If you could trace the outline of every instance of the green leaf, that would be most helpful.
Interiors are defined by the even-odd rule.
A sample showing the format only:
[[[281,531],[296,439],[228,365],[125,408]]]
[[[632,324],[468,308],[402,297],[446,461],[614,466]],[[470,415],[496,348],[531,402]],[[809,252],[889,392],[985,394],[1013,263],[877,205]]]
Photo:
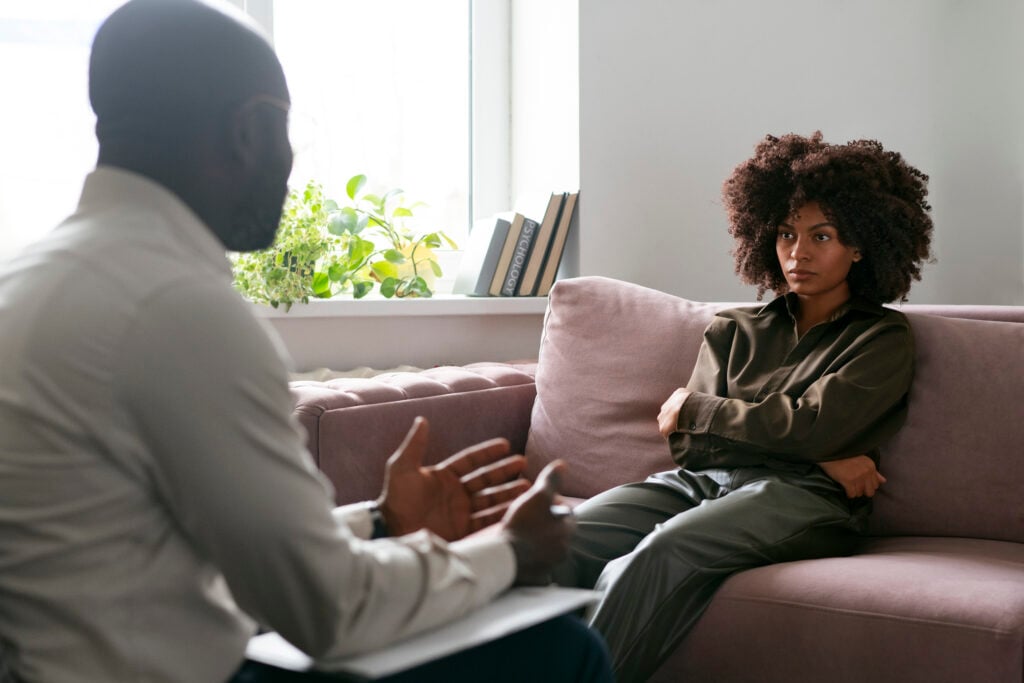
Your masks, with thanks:
[[[395,265],[387,261],[377,261],[370,266],[374,272],[383,280],[390,278],[397,278],[398,274],[398,270]]]
[[[373,281],[360,281],[353,284],[353,294],[355,299],[361,299],[373,289]]]
[[[435,261],[432,258],[429,262],[431,268],[435,276],[439,278],[443,277],[443,272],[439,264]]]
[[[437,248],[441,246],[441,241],[437,233],[430,233],[422,238],[423,242],[428,246],[432,248]]]
[[[355,210],[350,207],[344,207],[337,212],[332,214],[328,222],[328,229],[332,234],[343,235],[346,233],[356,234],[358,231],[359,215]]]
[[[453,249],[458,250],[458,245],[445,233],[439,230],[438,234],[442,236],[443,238],[449,245]]]
[[[383,213],[384,209],[385,200],[377,194],[367,194],[362,197],[362,200],[372,205],[373,208],[376,213]]]
[[[384,256],[386,260],[392,263],[399,264],[405,263],[406,259],[402,253],[395,249],[389,249],[384,252]]]
[[[368,224],[369,220],[369,216],[366,214],[359,214],[358,221],[355,228],[352,232],[355,234],[359,234]]]
[[[346,191],[349,198],[355,200],[355,199],[364,186],[367,180],[366,176],[362,174],[351,177],[346,185]]]
[[[355,236],[349,243],[348,248],[349,260],[356,263],[362,262],[372,254],[375,248],[373,242]]]
[[[426,281],[423,277],[417,276],[414,281],[412,285],[421,295],[430,297],[431,291]]]
[[[331,281],[335,282],[339,282],[343,279],[345,271],[343,267],[336,263],[332,263],[328,268],[328,276]]]
[[[318,272],[313,275],[313,291],[315,295],[320,296],[326,292],[329,297],[330,291],[330,278],[326,273]]]
[[[340,212],[334,212],[329,215],[327,225],[328,231],[332,234],[342,236],[346,231],[346,226],[345,221]]]
[[[330,212],[337,211],[339,207],[335,201],[331,199],[326,199],[323,204],[325,210]]]
[[[393,277],[388,277],[381,283],[380,290],[382,295],[387,298],[393,297],[399,283],[398,279]]]
[[[413,216],[413,212],[409,209],[405,207],[397,207],[393,213],[393,217],[409,217]]]

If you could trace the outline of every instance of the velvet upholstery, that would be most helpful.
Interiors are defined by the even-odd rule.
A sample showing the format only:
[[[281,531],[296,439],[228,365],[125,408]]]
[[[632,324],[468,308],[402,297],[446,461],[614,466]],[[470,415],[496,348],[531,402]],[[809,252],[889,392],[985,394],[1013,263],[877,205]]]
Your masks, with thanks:
[[[829,681],[833,683],[908,683],[1021,681],[1024,670],[1024,544],[955,538],[904,537],[868,540],[856,556],[778,564],[742,572],[727,581],[693,631],[653,681],[758,681],[762,683],[791,683],[795,681]]]
[[[907,423],[883,450],[881,469],[890,482],[880,489],[870,521],[873,534],[958,536],[1024,542],[1024,364],[1024,324],[947,318],[908,312],[917,345],[915,374]]]
[[[407,433],[415,417],[422,415],[431,423],[431,432],[425,464],[434,464],[447,456],[477,442],[496,437],[508,437],[514,452],[523,452],[535,390],[533,375],[535,364],[476,363],[463,367],[437,367],[418,373],[403,372],[379,375],[370,379],[341,378],[324,382],[292,382],[292,390],[296,403],[295,415],[305,429],[309,449],[314,460],[334,486],[337,504],[374,499],[379,495],[386,461]],[[443,428],[456,415],[462,425],[459,429]]]

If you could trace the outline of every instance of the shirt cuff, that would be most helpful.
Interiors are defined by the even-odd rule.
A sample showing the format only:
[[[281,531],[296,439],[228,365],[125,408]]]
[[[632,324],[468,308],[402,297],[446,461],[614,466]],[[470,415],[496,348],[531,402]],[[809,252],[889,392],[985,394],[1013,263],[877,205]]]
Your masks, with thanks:
[[[367,540],[372,537],[373,529],[373,524],[370,510],[375,503],[368,501],[337,507],[332,510],[332,515],[336,523],[347,527],[356,537]]]
[[[511,586],[515,578],[516,570],[516,557],[511,545],[502,535],[483,533],[450,543],[448,547],[472,567],[482,592],[492,596],[502,592]]]
[[[697,435],[709,433],[714,416],[726,399],[718,396],[697,392],[693,392],[688,395],[681,408],[677,422],[677,431],[692,435]]]

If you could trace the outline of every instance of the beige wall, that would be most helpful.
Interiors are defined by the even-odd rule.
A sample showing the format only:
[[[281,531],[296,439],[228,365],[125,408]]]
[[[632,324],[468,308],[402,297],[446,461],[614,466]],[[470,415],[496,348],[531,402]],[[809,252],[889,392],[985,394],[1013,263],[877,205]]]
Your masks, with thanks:
[[[736,282],[719,194],[721,181],[765,133],[822,131],[830,141],[873,136],[930,174],[937,263],[928,266],[910,296],[917,303],[1024,304],[1024,219],[1022,201],[1024,154],[1024,91],[1020,76],[1024,60],[1024,3],[1014,0],[775,0],[580,0],[581,221],[580,272],[622,278],[691,298],[710,300],[749,300],[754,291]]]

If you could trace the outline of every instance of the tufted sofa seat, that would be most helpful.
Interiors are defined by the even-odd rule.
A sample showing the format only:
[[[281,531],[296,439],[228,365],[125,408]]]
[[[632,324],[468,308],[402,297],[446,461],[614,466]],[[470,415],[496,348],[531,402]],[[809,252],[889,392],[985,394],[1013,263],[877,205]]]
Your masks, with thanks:
[[[421,415],[434,424],[449,423],[458,415],[459,430],[435,430],[431,437],[425,464],[432,464],[471,444],[501,435],[510,439],[513,452],[523,453],[536,391],[534,381],[536,362],[524,361],[507,363],[477,363],[459,367],[437,367],[417,373],[399,372],[382,374],[371,379],[341,378],[324,382],[300,381],[290,383],[295,401],[295,414],[307,433],[308,447],[317,465],[335,485],[337,504],[373,499],[379,494],[386,458],[399,444],[416,416]]]

